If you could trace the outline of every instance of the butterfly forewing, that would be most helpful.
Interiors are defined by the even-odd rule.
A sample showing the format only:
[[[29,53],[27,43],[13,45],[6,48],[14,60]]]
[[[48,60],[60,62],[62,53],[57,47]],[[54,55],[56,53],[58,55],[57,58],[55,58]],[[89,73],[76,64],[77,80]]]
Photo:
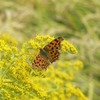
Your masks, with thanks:
[[[49,60],[51,63],[54,62],[59,59],[59,57],[60,53],[59,53],[58,49],[54,49],[52,50],[51,50],[48,52]]]
[[[64,39],[61,37],[59,37],[55,39],[48,44],[43,48],[45,51],[48,51],[48,55],[47,55],[51,63],[54,62],[59,59],[59,53],[60,55],[59,51],[61,48],[61,41]]]
[[[61,49],[61,41],[64,39],[61,37],[59,37],[55,39],[45,46],[43,49],[47,50],[60,49]]]

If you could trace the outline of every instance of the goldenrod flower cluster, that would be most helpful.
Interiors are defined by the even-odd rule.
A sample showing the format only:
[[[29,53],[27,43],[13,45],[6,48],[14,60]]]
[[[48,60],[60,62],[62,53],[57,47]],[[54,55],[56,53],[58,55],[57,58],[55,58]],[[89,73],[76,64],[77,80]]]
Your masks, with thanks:
[[[64,61],[61,59],[54,63],[49,66],[48,67],[46,71],[42,70],[34,69],[32,67],[33,58],[34,59],[39,51],[39,48],[42,48],[48,43],[55,38],[47,35],[45,36],[43,36],[37,35],[36,38],[24,43],[23,42],[22,48],[19,48],[18,46],[18,42],[11,37],[7,35],[4,35],[0,37],[0,100],[71,100],[71,98],[74,100],[89,100],[85,96],[80,89],[70,82],[74,79],[75,72],[79,70],[83,67],[83,63],[80,61],[71,62],[64,60]],[[61,52],[63,56],[63,52],[65,53],[69,52],[70,53],[77,53],[77,51],[75,47],[71,44],[64,40],[62,43],[62,48],[60,54]]]

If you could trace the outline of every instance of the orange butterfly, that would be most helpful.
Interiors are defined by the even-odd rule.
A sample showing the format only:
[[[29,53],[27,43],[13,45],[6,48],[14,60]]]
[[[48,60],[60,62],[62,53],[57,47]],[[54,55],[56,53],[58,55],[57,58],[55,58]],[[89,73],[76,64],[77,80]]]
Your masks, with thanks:
[[[59,50],[61,49],[61,43],[63,39],[62,37],[59,37],[55,39],[48,44],[42,49],[40,49],[40,51],[38,55],[36,57],[32,65],[34,69],[34,67],[36,67],[42,69],[46,69],[48,66],[50,64],[57,60],[58,60],[60,52],[59,54]]]

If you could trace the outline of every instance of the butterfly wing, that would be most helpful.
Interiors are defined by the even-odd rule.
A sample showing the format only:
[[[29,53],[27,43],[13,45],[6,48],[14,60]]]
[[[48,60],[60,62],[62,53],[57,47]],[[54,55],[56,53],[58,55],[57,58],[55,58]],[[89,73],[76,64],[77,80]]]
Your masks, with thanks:
[[[48,51],[49,60],[51,63],[54,62],[59,59],[59,57],[60,53],[59,53],[58,49],[55,49]]]
[[[55,39],[48,44],[42,49],[47,50],[49,51],[55,49],[59,49],[60,51],[61,47],[61,41],[64,39],[61,37],[59,37]]]
[[[48,55],[47,55],[51,63],[54,62],[59,59],[59,55],[60,55],[59,51],[61,48],[61,41],[64,39],[61,37],[59,37],[57,38],[52,41],[47,45],[43,48],[46,52],[47,50]]]
[[[50,63],[47,59],[43,58],[40,54],[38,54],[35,59],[32,65],[34,66],[32,67],[36,67],[42,69],[46,69],[47,67]]]

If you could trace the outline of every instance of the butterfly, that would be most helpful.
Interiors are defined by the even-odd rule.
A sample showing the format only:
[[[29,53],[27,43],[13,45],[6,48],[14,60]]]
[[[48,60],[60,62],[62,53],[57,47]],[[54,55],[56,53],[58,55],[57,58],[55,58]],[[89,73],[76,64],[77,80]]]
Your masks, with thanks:
[[[48,44],[42,49],[41,48],[39,53],[34,60],[34,62],[32,64],[33,68],[36,67],[34,68],[47,69],[48,66],[52,63],[59,59],[59,55],[60,55],[59,51],[61,48],[61,43],[63,39],[62,37],[59,37],[55,39]]]

